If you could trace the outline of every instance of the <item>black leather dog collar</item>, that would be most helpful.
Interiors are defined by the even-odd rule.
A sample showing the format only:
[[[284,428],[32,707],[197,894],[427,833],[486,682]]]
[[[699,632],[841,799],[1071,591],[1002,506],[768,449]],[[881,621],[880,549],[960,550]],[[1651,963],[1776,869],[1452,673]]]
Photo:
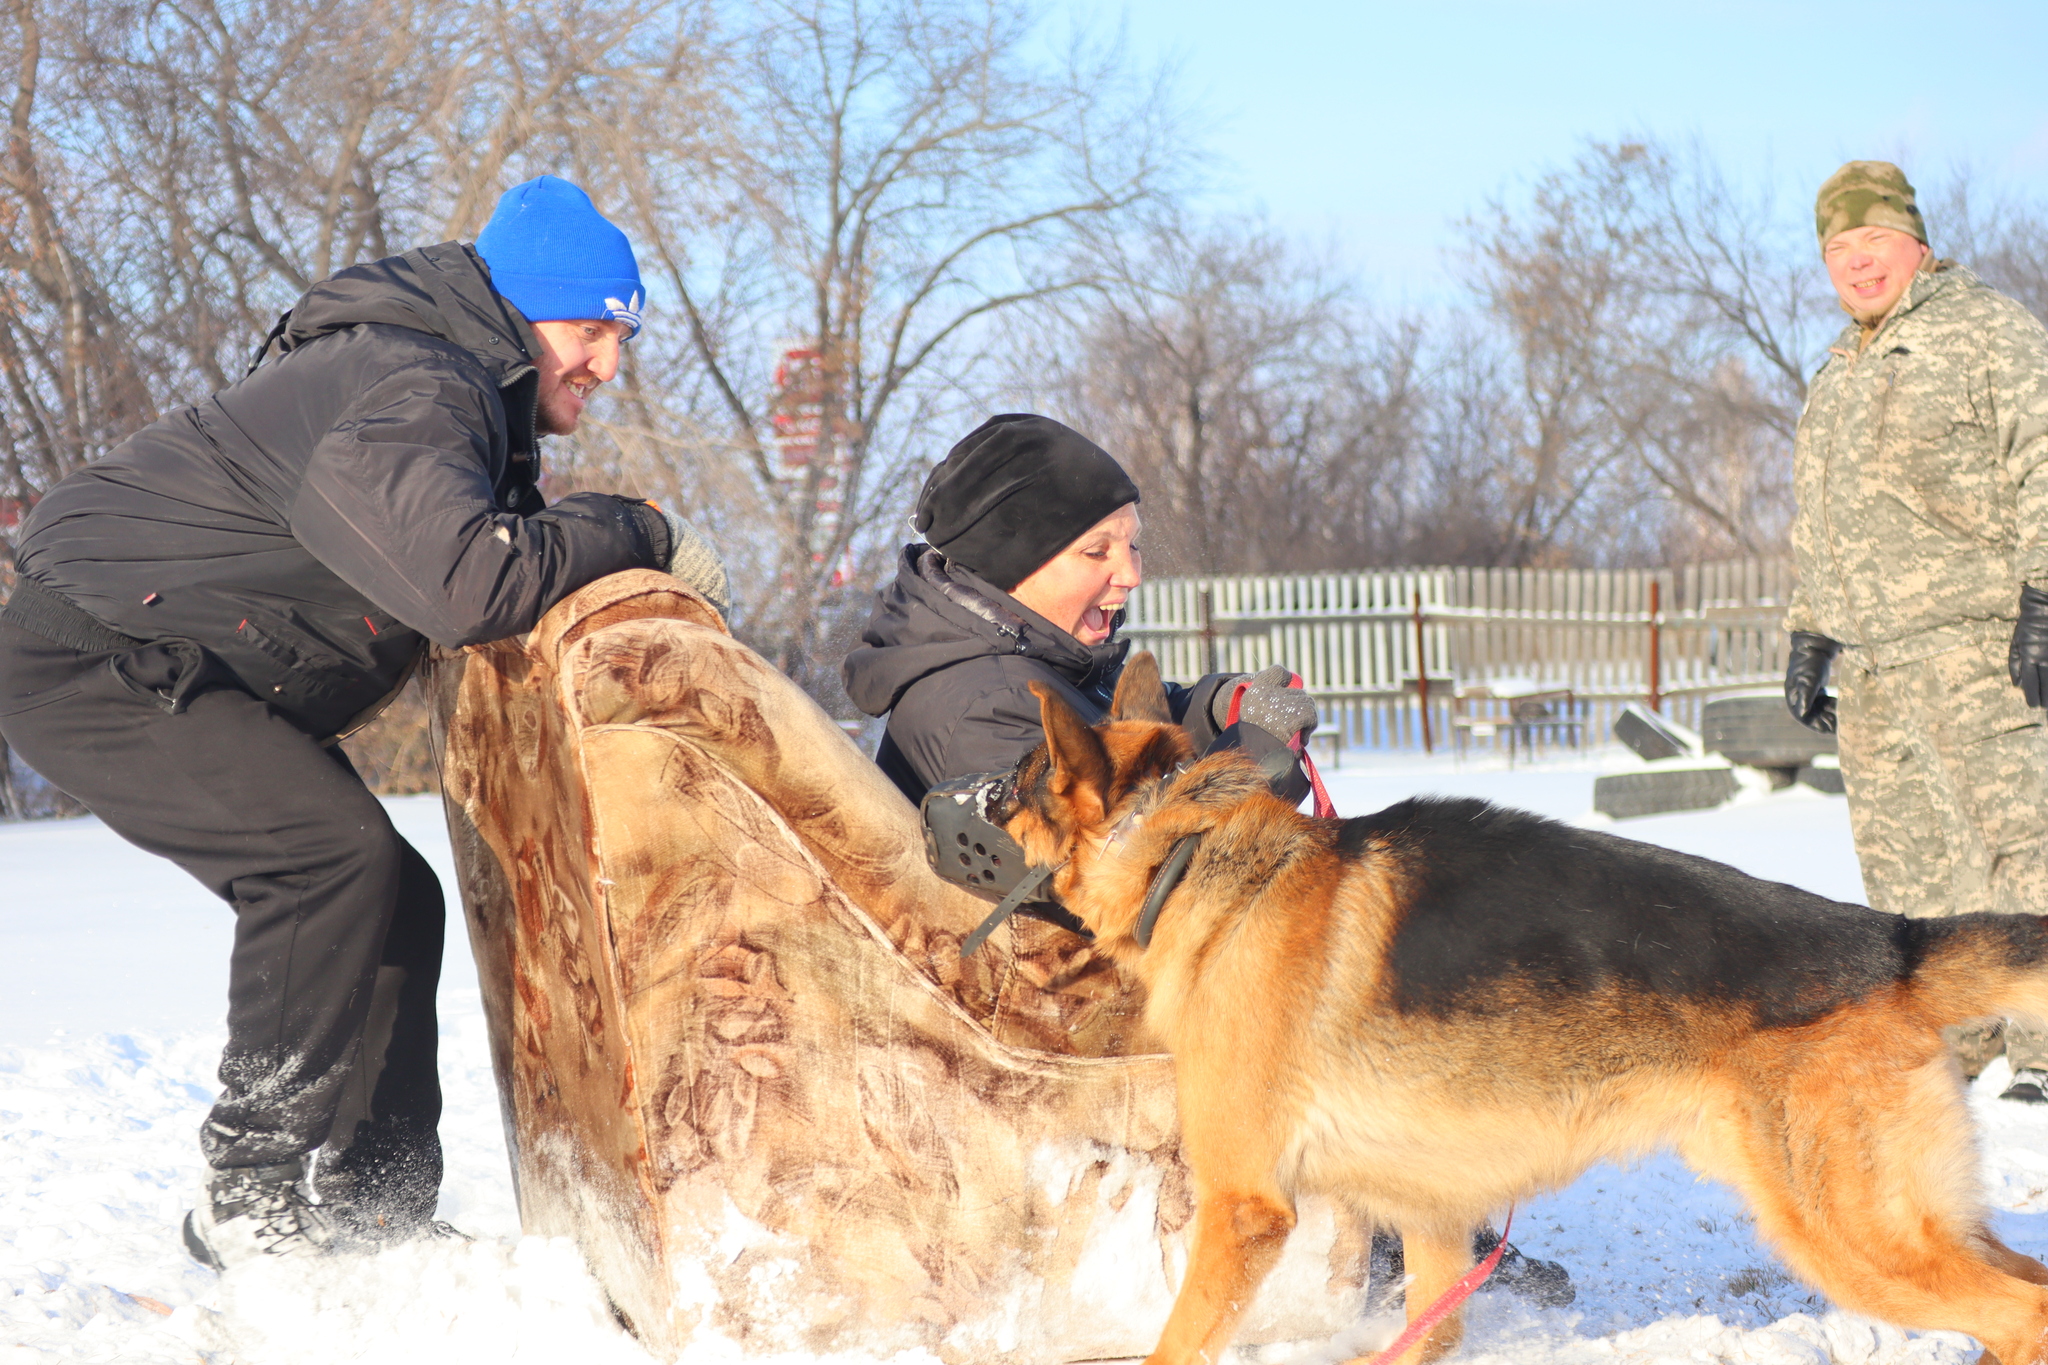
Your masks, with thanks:
[[[1199,832],[1179,839],[1152,881],[1133,935],[1140,948],[1149,946],[1156,922],[1165,902],[1177,886],[1203,839],[1203,834]]]

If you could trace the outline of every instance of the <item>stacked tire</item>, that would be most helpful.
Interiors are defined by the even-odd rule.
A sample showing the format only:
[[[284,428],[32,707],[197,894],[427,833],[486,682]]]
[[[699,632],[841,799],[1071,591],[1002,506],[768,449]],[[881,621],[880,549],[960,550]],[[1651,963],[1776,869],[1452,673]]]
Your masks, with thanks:
[[[1703,705],[1699,747],[1725,761],[1680,763],[1669,741],[1670,724],[1631,705],[1614,726],[1614,736],[1655,766],[1596,779],[1594,809],[1616,819],[1711,808],[1731,799],[1741,787],[1733,765],[1760,769],[1780,788],[1799,780],[1820,791],[1835,794],[1843,792],[1841,773],[1831,760],[1837,749],[1836,736],[1812,731],[1791,717],[1780,690],[1761,690],[1715,698]]]
[[[1733,770],[1726,766],[1664,769],[1606,775],[1595,779],[1594,806],[1600,813],[1619,819],[1716,807],[1734,796],[1739,787]]]
[[[1811,766],[1816,757],[1837,753],[1836,735],[1811,730],[1792,717],[1781,692],[1774,691],[1714,698],[1703,706],[1701,731],[1706,750],[1722,754],[1732,762],[1784,775],[1778,785],[1787,785],[1802,768]]]

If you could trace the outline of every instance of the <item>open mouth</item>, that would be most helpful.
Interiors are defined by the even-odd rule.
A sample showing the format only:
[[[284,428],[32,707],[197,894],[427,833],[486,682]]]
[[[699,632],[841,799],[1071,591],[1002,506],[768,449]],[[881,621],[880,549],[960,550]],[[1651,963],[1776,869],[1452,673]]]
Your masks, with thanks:
[[[555,420],[572,424],[578,420],[587,406],[590,395],[598,386],[598,381],[587,374],[576,378],[559,377],[551,396],[543,396],[543,403],[556,415]]]
[[[1082,632],[1092,635],[1108,636],[1115,613],[1124,605],[1120,602],[1106,605],[1090,607],[1083,612],[1080,623]]]

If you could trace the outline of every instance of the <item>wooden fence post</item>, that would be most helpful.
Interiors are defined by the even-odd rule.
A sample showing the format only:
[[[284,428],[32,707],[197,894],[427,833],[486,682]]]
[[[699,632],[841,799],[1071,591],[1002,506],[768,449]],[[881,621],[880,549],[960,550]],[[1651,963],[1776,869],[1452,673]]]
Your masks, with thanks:
[[[1429,699],[1422,597],[1419,587],[1413,593],[1413,614],[1417,676],[1417,692],[1422,742],[1427,755],[1433,752],[1429,709]]]
[[[1220,671],[1218,659],[1217,634],[1213,618],[1213,590],[1206,586],[1201,589],[1199,598],[1200,614],[1199,636],[1203,643],[1204,674],[1212,674]]]
[[[12,772],[11,752],[4,738],[0,738],[0,819],[17,820],[25,818],[21,800],[17,791]]]
[[[1648,669],[1648,705],[1651,711],[1661,711],[1661,581],[1653,574],[1649,586]]]

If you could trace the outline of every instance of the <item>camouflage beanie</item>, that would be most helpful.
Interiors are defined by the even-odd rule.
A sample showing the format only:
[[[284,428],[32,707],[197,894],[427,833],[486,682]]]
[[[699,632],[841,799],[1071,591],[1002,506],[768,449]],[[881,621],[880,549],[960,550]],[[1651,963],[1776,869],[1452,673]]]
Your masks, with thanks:
[[[1926,245],[1926,226],[1916,203],[1914,190],[1899,167],[1883,161],[1852,161],[1843,165],[1822,185],[1816,200],[1816,229],[1823,248],[1832,237],[1851,228],[1874,226],[1907,232]]]

